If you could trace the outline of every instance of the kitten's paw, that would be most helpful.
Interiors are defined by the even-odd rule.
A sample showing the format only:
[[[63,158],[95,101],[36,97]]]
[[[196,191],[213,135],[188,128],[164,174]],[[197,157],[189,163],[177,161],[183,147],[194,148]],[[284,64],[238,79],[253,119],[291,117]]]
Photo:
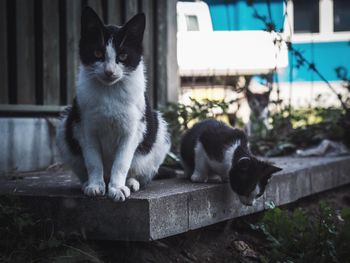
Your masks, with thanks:
[[[126,200],[130,195],[130,189],[126,186],[116,187],[109,185],[108,190],[108,197],[112,199],[113,201],[118,202],[122,202]]]
[[[106,193],[105,192],[106,187],[104,182],[98,182],[90,183],[86,182],[83,186],[82,188],[85,195],[90,196],[102,196]]]
[[[126,184],[130,189],[133,192],[139,191],[140,187],[140,185],[139,181],[134,178],[128,178],[126,182]]]
[[[208,182],[211,183],[222,183],[223,181],[221,177],[222,176],[216,175],[209,177]]]
[[[191,181],[193,182],[200,183],[206,183],[208,179],[202,176],[198,173],[193,173],[191,177]]]
[[[228,183],[229,181],[229,177],[227,176],[223,176],[225,177],[221,177],[222,179],[223,184],[224,183]]]

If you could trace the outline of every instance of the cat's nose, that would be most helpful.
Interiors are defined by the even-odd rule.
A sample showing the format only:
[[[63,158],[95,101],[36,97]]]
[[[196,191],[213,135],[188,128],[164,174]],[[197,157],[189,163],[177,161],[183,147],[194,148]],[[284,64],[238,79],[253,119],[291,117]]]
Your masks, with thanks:
[[[114,75],[114,72],[111,70],[106,69],[104,72],[107,77],[110,78]]]

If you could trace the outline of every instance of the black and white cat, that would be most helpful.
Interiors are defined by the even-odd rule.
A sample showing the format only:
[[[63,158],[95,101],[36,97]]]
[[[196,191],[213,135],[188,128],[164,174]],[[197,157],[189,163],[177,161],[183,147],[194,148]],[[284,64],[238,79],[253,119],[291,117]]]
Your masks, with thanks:
[[[244,132],[238,129],[232,128],[221,122],[211,119],[209,119],[196,124],[184,134],[181,143],[180,153],[186,176],[190,178],[192,182],[224,182],[229,181],[233,191],[238,194],[241,202],[246,205],[253,205],[256,199],[260,197],[264,192],[268,181],[271,176],[282,169],[271,164],[257,159],[250,152],[248,145],[247,138]]]
[[[146,86],[144,65],[142,55],[142,43],[145,26],[145,14],[138,14],[121,27],[109,25],[104,25],[95,12],[87,6],[83,11],[81,19],[81,36],[79,47],[81,64],[77,84],[77,93],[72,105],[66,112],[58,128],[57,143],[64,162],[69,165],[82,182],[84,193],[89,196],[95,196],[104,195],[106,191],[105,181],[108,182],[108,196],[115,201],[123,201],[130,196],[130,191],[137,191],[154,177],[170,148],[170,143],[166,123],[158,112],[153,111],[147,100],[145,93]]]
[[[268,106],[270,101],[270,97],[271,89],[265,92],[261,93],[254,93],[247,87],[245,90],[245,94],[250,110],[251,110],[249,123],[247,125],[246,129],[248,136],[255,135],[260,132],[265,132],[269,129],[269,125],[268,116],[269,118]]]

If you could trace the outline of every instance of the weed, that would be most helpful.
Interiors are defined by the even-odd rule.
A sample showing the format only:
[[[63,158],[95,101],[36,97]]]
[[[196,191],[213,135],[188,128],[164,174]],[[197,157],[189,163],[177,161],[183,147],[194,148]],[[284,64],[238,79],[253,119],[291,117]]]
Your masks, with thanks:
[[[73,262],[101,262],[90,247],[84,242],[82,242],[81,235],[74,233],[67,235],[62,232],[56,232],[52,220],[48,219],[41,219],[37,220],[21,203],[16,197],[0,196],[0,262]]]
[[[235,121],[239,126],[243,123],[235,116],[232,117],[228,112],[229,106],[234,103],[236,103],[236,100],[229,101],[219,100],[210,100],[206,99],[201,101],[191,98],[191,103],[187,105],[188,104],[176,103],[168,103],[168,105],[162,109],[162,112],[164,117],[168,123],[171,132],[172,150],[173,153],[177,154],[179,150],[179,146],[181,138],[181,135],[195,123],[208,118],[218,118],[229,122],[229,119],[235,119]]]
[[[272,209],[266,212],[260,222],[255,224],[251,224],[251,228],[262,233],[266,241],[265,246],[260,259],[262,262],[297,263],[312,262],[329,263],[350,262],[350,208],[344,208],[340,213],[331,208],[326,202],[320,202],[318,212],[313,214],[309,214],[299,208],[291,212],[277,208]]]
[[[315,145],[324,139],[328,139],[338,141],[344,141],[344,136],[346,133],[345,125],[344,128],[339,121],[342,118],[344,110],[336,108],[323,108],[319,107],[300,109],[294,109],[290,107],[286,107],[280,111],[271,114],[270,119],[271,128],[264,133],[258,132],[250,138],[251,149],[255,154],[269,156],[276,156],[290,154],[294,152],[295,150]]]

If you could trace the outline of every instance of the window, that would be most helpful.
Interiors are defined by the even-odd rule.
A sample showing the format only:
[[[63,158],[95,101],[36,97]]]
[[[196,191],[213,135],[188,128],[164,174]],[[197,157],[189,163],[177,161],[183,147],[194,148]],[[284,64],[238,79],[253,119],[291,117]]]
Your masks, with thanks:
[[[318,33],[319,31],[319,0],[295,0],[293,1],[294,5],[294,32],[297,33]]]
[[[186,15],[186,19],[187,31],[199,31],[199,25],[197,16],[193,15]]]
[[[348,0],[334,0],[333,4],[334,6],[333,12],[334,18],[334,32],[345,31],[350,31],[350,1]]]

